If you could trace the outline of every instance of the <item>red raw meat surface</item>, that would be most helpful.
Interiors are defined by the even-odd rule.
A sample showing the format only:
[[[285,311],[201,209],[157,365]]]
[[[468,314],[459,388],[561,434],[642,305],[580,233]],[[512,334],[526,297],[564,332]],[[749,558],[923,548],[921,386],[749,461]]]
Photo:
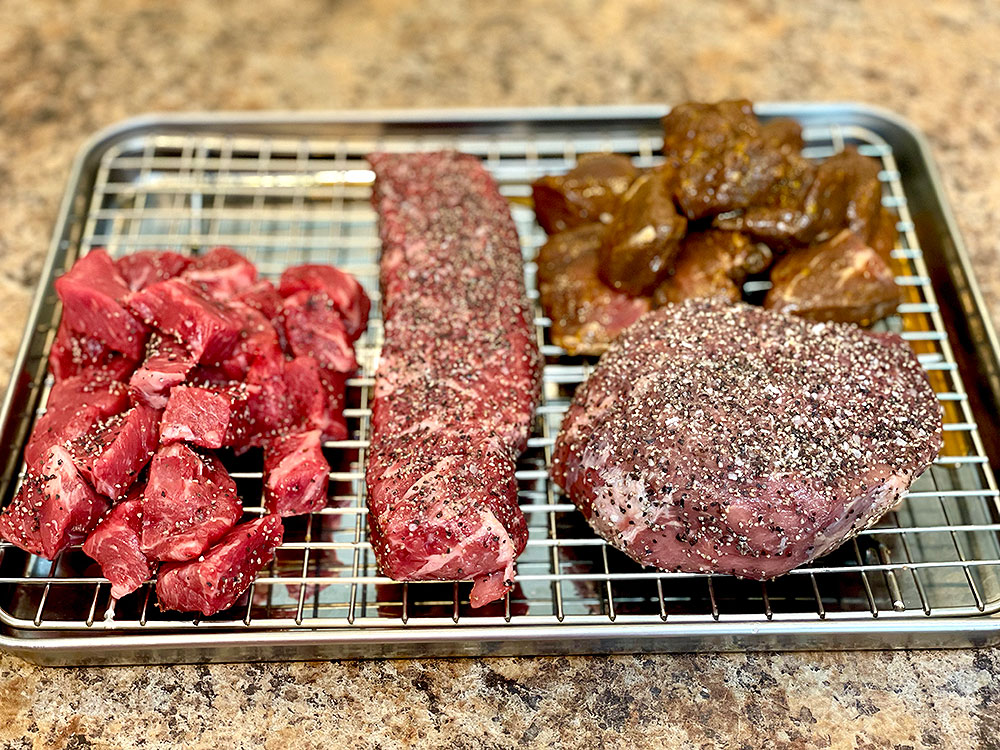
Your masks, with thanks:
[[[142,502],[141,550],[152,559],[178,561],[194,558],[201,554],[238,521],[242,513],[242,505],[232,479],[214,456],[208,455],[201,456],[182,443],[162,447],[152,459]]]
[[[162,418],[160,438],[164,444],[183,441],[206,448],[219,448],[226,444],[226,437],[229,432],[239,388],[219,389],[188,386],[177,386],[171,392]]]
[[[228,301],[236,294],[253,286],[257,279],[257,270],[252,263],[234,250],[227,247],[216,247],[204,255],[193,258],[190,264],[180,276],[213,298],[223,302]]]
[[[157,449],[161,412],[143,404],[137,404],[127,411],[96,423],[91,430],[75,438],[69,445],[70,452],[79,469],[99,493],[116,500],[125,496]]]
[[[155,330],[151,335],[147,347],[145,361],[133,374],[129,381],[130,390],[134,399],[157,409],[163,409],[166,405],[170,389],[182,383],[195,365],[195,358],[186,347],[169,336],[165,337]]]
[[[52,559],[70,544],[82,541],[109,507],[107,500],[94,492],[77,468],[72,457],[64,447],[52,447],[47,459],[37,473],[29,472],[14,499],[0,517],[0,534],[6,540],[27,551]]]
[[[268,515],[256,520],[238,525],[230,531],[200,559],[178,564],[168,564],[161,567],[156,588],[160,608],[184,611],[198,611],[207,617],[232,606],[249,587],[260,570],[270,562],[283,537],[283,527],[279,515]]]
[[[285,299],[282,317],[285,337],[290,351],[296,356],[310,356],[315,358],[320,366],[340,372],[350,373],[355,371],[358,365],[351,340],[331,299],[323,292],[302,291],[294,294]]]
[[[326,507],[328,482],[330,467],[322,452],[320,430],[306,432],[284,436],[269,442],[264,450],[265,498],[267,511],[284,517],[314,512]]]
[[[272,321],[279,316],[283,303],[283,298],[268,279],[261,279],[251,286],[234,295],[233,301],[242,303],[256,310]]]
[[[30,468],[39,468],[46,459],[51,447],[64,444],[91,430],[95,423],[113,416],[128,408],[128,390],[122,383],[115,381],[92,381],[84,376],[75,376],[56,383],[51,390],[46,405],[46,412],[37,420],[25,449],[25,461]]]
[[[126,300],[129,307],[145,322],[186,345],[199,362],[216,365],[230,356],[239,339],[244,322],[234,311],[204,295],[193,287],[177,278],[154,284],[140,291],[131,293]]]
[[[351,341],[356,340],[363,333],[367,326],[371,303],[360,283],[351,275],[334,267],[326,265],[307,264],[288,268],[281,275],[279,286],[280,294],[286,298],[303,291],[324,292],[330,299],[343,321],[345,329]]]
[[[154,567],[140,548],[141,519],[142,515],[141,486],[136,486],[127,499],[114,507],[88,536],[83,545],[83,551],[99,564],[103,574],[111,583],[111,598],[118,599],[136,590],[151,577]]]
[[[345,440],[348,434],[343,413],[346,375],[339,373],[322,371],[313,357],[297,357],[285,365],[284,378],[296,416],[296,424],[303,430],[317,429],[322,431],[324,440]]]
[[[74,332],[64,317],[59,327],[49,355],[49,368],[56,382],[78,375],[90,380],[127,380],[139,362],[109,348],[100,340],[91,336]]]
[[[63,316],[73,331],[96,338],[105,343],[109,348],[122,353],[128,358],[138,361],[143,355],[148,329],[122,305],[131,291],[107,254],[103,249],[96,249],[79,259],[68,272],[55,281],[55,289],[63,304]]]
[[[190,258],[170,251],[143,250],[118,258],[115,262],[116,267],[128,286],[133,291],[138,291],[152,284],[175,277],[185,270],[190,262]]]

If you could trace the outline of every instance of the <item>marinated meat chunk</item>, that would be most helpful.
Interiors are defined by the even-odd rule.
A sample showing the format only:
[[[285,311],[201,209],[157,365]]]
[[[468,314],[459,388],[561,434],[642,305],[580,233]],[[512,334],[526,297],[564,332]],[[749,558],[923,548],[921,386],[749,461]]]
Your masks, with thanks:
[[[808,248],[792,251],[781,258],[771,271],[772,288],[763,302],[766,308],[819,321],[850,322],[867,325],[894,313],[900,300],[900,291],[894,280],[893,272],[879,254],[852,232],[845,230],[830,240]]]
[[[352,276],[332,266],[308,264],[288,268],[282,273],[279,286],[280,295],[290,297],[304,291],[322,292],[332,301],[333,307],[340,317],[350,340],[354,341],[366,330],[371,303],[361,284]]]
[[[557,176],[545,176],[533,182],[532,189],[536,218],[547,234],[552,234],[593,222],[607,222],[618,209],[625,193],[640,173],[627,156],[616,154],[595,153],[582,155],[578,158],[577,165],[566,174]]]
[[[768,121],[761,126],[760,135],[767,145],[781,149],[786,149],[795,153],[800,152],[804,146],[801,126],[794,118],[780,117]]]
[[[618,338],[574,397],[553,449],[552,476],[578,506],[597,533],[638,562],[671,571],[724,573],[757,580],[771,578],[824,554],[871,525],[898,503],[914,479],[933,461],[942,445],[941,407],[913,350],[894,334],[874,336],[853,325],[814,322],[742,304],[699,299],[654,310]]]
[[[318,429],[306,432],[288,435],[269,441],[264,450],[265,498],[267,511],[283,517],[311,513],[326,507],[330,467],[323,454],[321,446],[321,434]]]
[[[246,389],[235,385],[226,389],[207,388],[182,385],[172,389],[164,411],[160,432],[160,441],[165,444],[183,441],[206,448],[219,448],[226,444],[237,402],[246,399]]]
[[[242,514],[242,505],[236,491],[236,485],[217,459],[208,454],[201,456],[184,444],[172,444],[160,448],[151,461],[146,488],[142,500],[141,549],[150,559],[164,561],[180,561],[198,557],[238,521]]]
[[[858,153],[855,147],[849,146],[842,151],[817,165],[808,164],[790,179],[777,183],[763,196],[758,204],[750,206],[743,212],[730,217],[723,217],[716,223],[721,227],[743,231],[775,248],[793,248],[827,240],[842,229],[848,228],[869,242],[878,234],[882,211],[881,202],[880,163]]]
[[[208,617],[234,605],[242,594],[247,590],[260,570],[270,563],[283,538],[283,527],[279,515],[268,515],[256,520],[238,525],[227,533],[201,558],[185,563],[168,564],[161,567],[156,588],[160,608],[184,611],[197,611]]]
[[[598,273],[598,254],[605,226],[600,224],[590,224],[552,235],[540,249],[537,259],[538,285],[542,307],[551,321],[551,341],[573,355],[600,355],[618,334],[650,309],[649,300],[643,297],[632,297],[611,288],[600,279]]]
[[[621,204],[604,235],[598,253],[600,278],[614,288],[632,296],[638,296],[650,293],[669,273],[687,227],[687,220],[677,213],[671,193],[671,175],[668,169],[658,169],[643,175],[634,181],[622,198]]]
[[[350,337],[332,299],[324,292],[315,292],[306,290],[292,294],[284,300],[283,321],[285,337],[292,354],[296,356],[309,356],[315,358],[320,366],[340,372],[349,373],[355,371],[358,365]]]
[[[123,306],[130,290],[108,254],[102,249],[95,249],[78,260],[66,274],[55,281],[55,289],[63,305],[64,319],[74,332],[95,338],[114,351],[120,352],[130,359],[138,361],[143,355],[148,329]]]
[[[216,364],[228,358],[239,340],[244,321],[237,313],[202,294],[191,286],[180,279],[165,280],[128,295],[127,304],[142,320],[184,344],[201,363]]]
[[[174,252],[164,251],[145,250],[129,254],[115,260],[115,266],[126,282],[130,290],[137,291],[158,282],[176,277],[184,271],[190,263],[190,258]]]
[[[26,464],[31,468],[37,468],[47,459],[50,447],[64,444],[90,431],[97,422],[115,416],[129,407],[128,390],[122,383],[115,381],[92,381],[83,376],[75,376],[56,383],[50,391],[44,413],[36,423],[24,451]]]
[[[772,261],[772,254],[766,246],[754,242],[742,233],[717,230],[708,230],[687,235],[684,239],[671,276],[658,286],[653,296],[655,306],[697,298],[719,297],[734,302],[742,298],[742,285],[748,275],[758,273],[766,269]]]
[[[141,366],[133,373],[128,383],[133,399],[157,409],[163,409],[166,405],[170,390],[183,382],[196,363],[196,359],[187,348],[170,337],[165,337],[155,331],[151,334],[146,351],[146,357]]]
[[[154,566],[140,548],[141,521],[142,515],[141,487],[137,487],[130,494],[129,498],[114,507],[87,537],[83,545],[83,551],[100,565],[102,573],[111,583],[111,598],[117,600],[136,590],[153,575]]]
[[[49,370],[57,382],[70,377],[81,376],[90,380],[126,380],[136,368],[138,361],[111,349],[103,341],[88,335],[74,332],[65,317],[60,324],[49,354]]]
[[[160,412],[144,404],[137,404],[125,412],[95,423],[90,430],[72,440],[68,447],[79,469],[99,493],[116,501],[125,496],[157,448],[160,423]]]
[[[180,276],[208,296],[219,301],[226,302],[236,294],[252,287],[257,280],[257,269],[251,262],[229,247],[215,247],[206,254],[194,258]]]
[[[668,164],[676,168],[675,198],[687,218],[695,220],[746,207],[758,202],[777,183],[793,179],[802,166],[803,159],[788,146],[788,134],[775,126],[767,133],[761,126],[748,100],[737,100],[710,104],[690,103],[677,106],[663,119],[664,135],[664,152]]]
[[[53,559],[70,544],[81,542],[97,523],[108,507],[107,499],[95,493],[76,467],[73,458],[64,447],[54,446],[37,472],[29,471],[16,496],[0,517],[0,534],[7,541],[34,554]]]

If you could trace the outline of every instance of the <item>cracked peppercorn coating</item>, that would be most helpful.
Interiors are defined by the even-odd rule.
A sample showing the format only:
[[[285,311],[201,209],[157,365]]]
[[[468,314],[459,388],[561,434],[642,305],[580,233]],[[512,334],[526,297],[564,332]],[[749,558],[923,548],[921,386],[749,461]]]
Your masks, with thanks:
[[[527,525],[517,503],[514,461],[525,445],[540,389],[540,358],[524,284],[519,240],[509,209],[492,178],[474,157],[453,152],[417,154],[375,154],[369,158],[376,175],[373,202],[380,218],[382,303],[385,337],[374,389],[371,448],[366,471],[371,541],[382,572],[397,580],[474,580],[471,604],[477,607],[503,597],[513,584],[514,561],[527,543]]]
[[[699,300],[664,307],[647,315],[620,336],[576,394],[554,445],[553,478],[568,493],[598,534],[642,564],[673,571],[726,573],[753,579],[773,578],[829,551],[871,525],[898,503],[912,482],[935,458],[942,445],[941,407],[912,349],[893,334],[872,334],[849,324],[819,323],[742,304],[731,305],[719,300]]]

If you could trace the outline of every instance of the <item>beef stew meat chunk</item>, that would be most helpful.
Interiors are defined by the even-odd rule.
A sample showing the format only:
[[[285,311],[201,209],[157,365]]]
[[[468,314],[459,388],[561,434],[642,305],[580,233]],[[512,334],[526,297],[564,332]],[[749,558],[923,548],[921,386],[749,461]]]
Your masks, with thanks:
[[[590,223],[605,221],[617,210],[625,193],[640,173],[628,157],[623,155],[598,153],[581,155],[576,166],[565,175],[551,175],[540,178],[531,185],[537,221],[550,234]]]
[[[59,326],[49,354],[49,369],[56,382],[75,376],[81,376],[90,380],[127,380],[138,365],[138,361],[112,349],[99,339],[89,335],[73,331],[65,316]]]
[[[763,303],[766,308],[820,321],[851,322],[866,325],[892,314],[900,301],[900,294],[891,270],[881,256],[854,233],[846,229],[829,241],[784,255],[771,271],[772,286]]]
[[[687,220],[677,213],[671,192],[672,174],[670,168],[661,168],[645,174],[638,178],[623,196],[622,203],[603,236],[598,253],[600,278],[614,288],[633,297],[650,293],[669,273],[687,227]]]
[[[643,297],[631,297],[609,287],[598,277],[598,253],[605,227],[601,224],[590,224],[552,235],[540,249],[537,259],[540,298],[543,309],[551,321],[551,341],[573,355],[600,355],[618,334],[649,310],[649,300]]]
[[[158,442],[161,412],[143,404],[136,404],[125,412],[94,424],[91,429],[72,440],[68,446],[75,462],[80,470],[97,491],[115,501],[125,496],[156,450]]]
[[[142,485],[137,485],[126,500],[116,505],[89,535],[83,545],[83,551],[100,565],[102,573],[111,583],[111,597],[116,600],[136,590],[152,575],[153,565],[140,548],[141,518],[141,499]]]
[[[677,106],[663,119],[665,156],[676,171],[675,196],[682,211],[689,219],[696,220],[747,207],[757,202],[779,182],[791,179],[802,167],[802,159],[790,145],[794,141],[788,125],[772,126],[771,131],[764,131],[748,100],[738,100],[709,104],[690,103]]]
[[[687,299],[718,297],[734,302],[739,301],[742,296],[741,287],[748,275],[763,272],[772,262],[772,254],[766,246],[755,242],[742,233],[710,229],[705,231],[689,234],[684,239],[672,274],[657,287],[653,297],[654,306],[681,302]]]
[[[230,300],[234,295],[253,286],[257,280],[257,270],[253,263],[229,247],[216,247],[205,254],[194,259],[179,276],[214,299],[223,302]]]
[[[132,375],[129,381],[129,387],[133,399],[157,409],[162,409],[166,406],[170,389],[184,382],[189,373],[196,364],[195,358],[185,346],[170,337],[165,337],[155,330],[150,337],[146,351],[146,358],[141,365]]]
[[[144,250],[129,254],[120,258],[115,261],[116,268],[132,291],[138,291],[152,284],[172,278],[182,273],[190,263],[190,258],[171,251]]]
[[[269,442],[265,447],[264,456],[266,510],[284,517],[315,512],[326,506],[330,467],[322,452],[320,430],[313,430],[301,433],[286,435]]]
[[[768,121],[761,126],[760,135],[767,145],[795,153],[800,152],[804,146],[801,126],[794,118],[780,117]]]
[[[361,285],[353,276],[334,267],[325,265],[306,264],[286,269],[281,275],[279,289],[280,295],[287,298],[301,291],[320,292],[325,293],[342,320],[345,329],[351,341],[357,340],[366,328],[371,305],[370,300]]]

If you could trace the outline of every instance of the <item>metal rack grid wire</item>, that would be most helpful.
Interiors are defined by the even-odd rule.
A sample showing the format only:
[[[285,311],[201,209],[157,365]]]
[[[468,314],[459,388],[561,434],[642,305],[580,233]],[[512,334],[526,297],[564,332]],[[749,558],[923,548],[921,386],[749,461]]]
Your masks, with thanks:
[[[899,239],[892,256],[905,299],[897,315],[879,325],[900,333],[916,349],[943,406],[946,433],[943,454],[914,485],[901,506],[840,550],[767,584],[699,574],[668,573],[641,567],[593,535],[569,500],[547,479],[550,450],[574,387],[586,377],[593,362],[568,357],[547,338],[548,319],[537,309],[538,340],[546,359],[543,394],[528,447],[517,468],[521,505],[529,521],[529,541],[518,563],[518,586],[505,600],[475,611],[468,606],[468,583],[396,583],[380,575],[366,537],[364,471],[371,389],[381,343],[377,282],[378,236],[369,198],[372,175],[363,156],[374,150],[458,149],[481,156],[508,198],[522,239],[529,294],[536,297],[532,259],[544,238],[530,208],[530,182],[539,175],[569,170],[581,152],[610,151],[630,154],[642,168],[658,164],[661,139],[656,128],[521,136],[394,136],[321,139],[204,134],[147,134],[115,145],[103,154],[79,238],[79,255],[101,246],[116,256],[148,248],[196,253],[225,244],[247,255],[272,280],[288,265],[306,262],[331,263],[358,276],[374,301],[369,330],[357,345],[361,371],[348,382],[349,439],[324,444],[331,465],[329,506],[321,512],[287,521],[284,545],[236,606],[209,619],[157,609],[154,580],[110,608],[110,585],[77,546],[49,562],[0,543],[0,622],[27,631],[113,630],[117,632],[182,631],[197,628],[246,629],[431,627],[518,625],[850,619],[960,616],[1000,610],[1000,524],[996,523],[998,490],[970,409],[926,267],[891,148],[875,133],[856,126],[807,128],[805,156],[822,160],[850,143],[882,162],[883,202],[896,216]],[[225,459],[243,497],[246,518],[262,513],[260,454]],[[750,280],[744,290],[752,297],[766,291],[766,280]],[[58,319],[40,324],[47,352]]]

